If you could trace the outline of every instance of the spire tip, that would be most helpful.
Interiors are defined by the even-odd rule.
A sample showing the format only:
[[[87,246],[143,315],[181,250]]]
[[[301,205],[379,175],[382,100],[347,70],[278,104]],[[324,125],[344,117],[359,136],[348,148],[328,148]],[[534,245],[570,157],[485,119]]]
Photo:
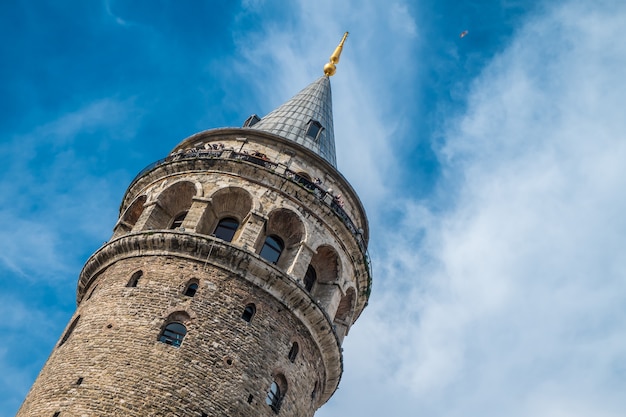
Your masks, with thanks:
[[[336,65],[339,61],[343,46],[350,32],[345,32],[341,41],[335,49],[333,53],[330,57],[329,61],[324,67],[324,74],[329,77],[335,74],[336,70]]]

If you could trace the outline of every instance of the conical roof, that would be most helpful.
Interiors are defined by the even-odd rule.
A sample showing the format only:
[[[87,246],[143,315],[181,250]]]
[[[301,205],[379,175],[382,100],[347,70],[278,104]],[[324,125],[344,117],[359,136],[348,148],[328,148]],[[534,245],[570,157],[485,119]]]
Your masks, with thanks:
[[[256,129],[275,134],[303,145],[316,153],[336,167],[336,159],[333,120],[331,89],[329,77],[324,75],[305,88],[285,103],[268,114],[250,128]],[[320,132],[314,127],[321,127]]]

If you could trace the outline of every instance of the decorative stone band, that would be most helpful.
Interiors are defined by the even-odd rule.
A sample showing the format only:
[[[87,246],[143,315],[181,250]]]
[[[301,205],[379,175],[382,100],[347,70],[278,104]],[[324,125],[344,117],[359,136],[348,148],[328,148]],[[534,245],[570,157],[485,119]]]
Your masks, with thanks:
[[[328,401],[338,386],[343,370],[343,360],[340,342],[333,330],[331,319],[303,287],[292,279],[285,273],[256,254],[209,236],[184,232],[170,231],[143,231],[122,236],[107,243],[92,255],[87,261],[80,274],[77,291],[77,303],[80,304],[87,290],[93,283],[97,276],[117,261],[134,257],[153,256],[171,256],[194,261],[202,264],[205,268],[210,265],[232,273],[260,288],[282,302],[303,324],[308,330],[318,349],[324,365],[326,379],[320,401],[320,405]]]
[[[223,155],[219,158],[213,157],[204,158],[195,156],[187,158],[165,159],[156,163],[145,169],[129,187],[122,203],[122,208],[127,207],[135,196],[150,183],[165,176],[185,174],[193,172],[216,172],[233,175],[264,184],[265,186],[279,190],[295,198],[306,207],[316,205],[320,208],[316,213],[324,212],[324,208],[328,209],[329,217],[338,220],[337,226],[343,225],[354,238],[341,240],[355,260],[357,287],[359,291],[358,303],[354,320],[358,318],[366,304],[371,290],[372,282],[372,272],[366,245],[366,237],[356,232],[354,227],[350,228],[343,217],[339,213],[336,206],[326,193],[318,187],[313,189],[307,184],[301,181],[286,170],[282,173],[240,159],[224,157],[232,151],[223,151]],[[296,193],[304,188],[306,192]]]

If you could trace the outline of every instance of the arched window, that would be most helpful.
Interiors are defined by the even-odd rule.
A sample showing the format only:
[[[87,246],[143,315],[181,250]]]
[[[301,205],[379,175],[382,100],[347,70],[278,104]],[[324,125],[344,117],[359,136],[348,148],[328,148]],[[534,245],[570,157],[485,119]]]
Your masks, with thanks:
[[[309,265],[304,278],[304,285],[306,290],[310,292],[312,289],[317,279],[317,275],[315,269],[310,265]]]
[[[277,235],[271,235],[266,237],[264,244],[260,252],[260,256],[270,262],[276,264],[284,248],[284,243]]]
[[[266,398],[266,404],[277,414],[279,413],[282,403],[284,397],[287,391],[287,384],[286,380],[283,375],[277,375],[271,385]]]
[[[59,347],[63,345],[69,338],[73,332],[80,318],[79,314],[72,322],[59,343]]]
[[[176,229],[181,227],[188,212],[186,211],[185,211],[175,216],[169,228],[170,229]]]
[[[254,304],[247,304],[241,316],[243,320],[249,323],[253,320],[252,319],[256,312],[256,308]]]
[[[288,357],[291,362],[294,363],[299,351],[299,346],[297,342],[293,342],[293,343],[289,352]]]
[[[137,287],[139,281],[143,274],[144,273],[140,270],[138,271],[136,271],[131,277],[126,286],[129,287]]]
[[[228,217],[220,220],[213,234],[218,238],[223,240],[227,242],[231,242],[239,226],[239,222],[233,218]]]
[[[194,297],[199,287],[198,282],[194,281],[189,282],[185,289],[184,294],[185,296]]]
[[[185,325],[179,322],[171,322],[164,327],[160,335],[158,340],[163,343],[178,347],[180,346],[187,332]]]

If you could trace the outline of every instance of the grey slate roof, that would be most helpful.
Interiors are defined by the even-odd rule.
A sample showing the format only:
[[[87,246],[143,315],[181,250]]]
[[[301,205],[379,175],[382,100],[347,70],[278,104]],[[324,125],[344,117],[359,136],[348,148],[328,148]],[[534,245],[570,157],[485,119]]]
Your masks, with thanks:
[[[336,159],[332,107],[331,87],[329,77],[322,76],[301,91],[285,103],[268,114],[250,128],[260,130],[275,134],[298,143],[312,150],[336,167]],[[323,129],[316,140],[306,136],[307,129],[311,120],[316,120],[322,125]]]

